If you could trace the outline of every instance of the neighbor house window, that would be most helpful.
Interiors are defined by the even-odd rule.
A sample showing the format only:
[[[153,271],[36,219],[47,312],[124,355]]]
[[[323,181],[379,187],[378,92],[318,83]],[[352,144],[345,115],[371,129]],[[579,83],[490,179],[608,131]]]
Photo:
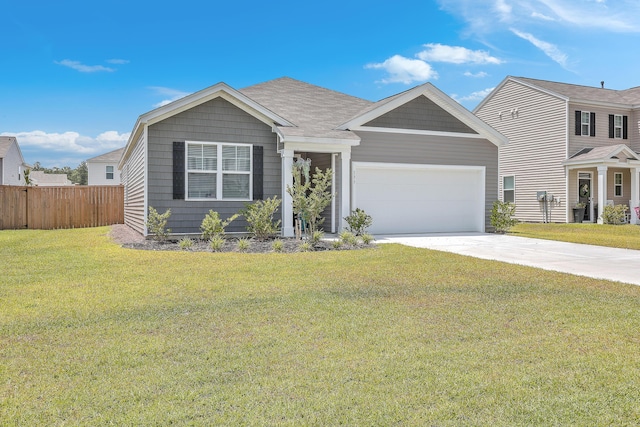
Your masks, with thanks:
[[[515,176],[503,176],[503,202],[515,203]]]
[[[114,179],[114,166],[106,166],[106,178],[107,180],[111,180]]]
[[[614,137],[618,139],[622,139],[623,137],[623,116],[621,115],[615,115],[614,118]]]
[[[588,136],[590,135],[590,113],[588,112],[584,112],[584,110],[581,114],[581,135]]]
[[[623,194],[623,174],[618,172],[614,173],[614,195],[617,197],[621,197]]]
[[[186,167],[187,171],[186,175],[187,199],[243,200],[249,200],[251,196],[251,169],[252,149],[251,145],[239,144],[201,143],[187,142]]]

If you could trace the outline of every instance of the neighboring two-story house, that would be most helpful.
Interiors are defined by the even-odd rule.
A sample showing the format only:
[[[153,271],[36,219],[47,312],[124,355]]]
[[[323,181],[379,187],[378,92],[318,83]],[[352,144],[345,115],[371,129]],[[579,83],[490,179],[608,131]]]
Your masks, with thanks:
[[[501,200],[515,203],[517,218],[524,221],[547,222],[574,222],[574,209],[578,203],[584,203],[586,207],[582,221],[601,222],[602,208],[608,204],[623,204],[630,207],[630,219],[632,223],[639,223],[634,208],[638,206],[640,171],[640,87],[623,90],[604,89],[604,82],[597,88],[525,78],[508,76],[473,111],[478,117],[508,138],[509,143],[499,148],[499,190]]]
[[[124,147],[86,160],[88,180],[87,185],[120,185],[121,181],[120,172],[117,167],[124,151]]]
[[[24,159],[16,138],[12,136],[0,136],[0,185],[9,185],[20,186],[25,185],[24,171],[29,169],[29,167],[24,161]]]

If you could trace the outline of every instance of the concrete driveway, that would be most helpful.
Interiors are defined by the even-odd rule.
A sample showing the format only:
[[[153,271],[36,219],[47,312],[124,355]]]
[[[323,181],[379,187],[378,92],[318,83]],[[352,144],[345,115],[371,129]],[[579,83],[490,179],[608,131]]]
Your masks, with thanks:
[[[410,246],[450,252],[480,258],[499,261],[595,278],[640,285],[640,251],[536,239],[496,234],[474,233],[404,235],[384,235],[376,236],[376,243],[397,243]]]

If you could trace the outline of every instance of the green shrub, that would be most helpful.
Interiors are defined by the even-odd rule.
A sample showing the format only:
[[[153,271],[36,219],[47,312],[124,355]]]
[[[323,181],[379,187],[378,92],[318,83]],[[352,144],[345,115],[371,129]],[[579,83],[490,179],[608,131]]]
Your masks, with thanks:
[[[365,211],[357,207],[350,215],[344,218],[348,225],[347,230],[358,236],[366,233],[367,228],[371,226],[373,221],[371,216],[365,213]]]
[[[271,246],[273,251],[276,252],[281,252],[283,251],[284,245],[283,241],[281,239],[277,239],[273,241]]]
[[[202,239],[209,240],[218,235],[223,235],[225,232],[225,228],[234,220],[239,216],[239,214],[235,214],[227,219],[226,221],[222,221],[217,211],[210,210],[203,220],[201,224],[200,229],[202,233]]]
[[[338,239],[332,241],[332,246],[334,249],[338,249],[341,248],[342,244],[343,244],[342,240]]]
[[[279,232],[280,220],[274,221],[273,217],[282,202],[275,196],[264,200],[260,200],[250,204],[246,204],[241,213],[246,219],[248,223],[247,230],[255,235],[258,240],[265,240]]]
[[[193,245],[193,240],[187,237],[183,237],[178,243],[180,248],[184,250],[185,250],[192,247]]]
[[[218,252],[222,250],[226,241],[225,238],[220,235],[216,235],[211,238],[209,243],[211,248],[214,252]]]
[[[518,220],[514,218],[516,206],[509,202],[502,202],[498,200],[493,203],[490,219],[490,223],[494,228],[496,233],[505,233],[512,227],[518,223]]]
[[[311,234],[310,241],[313,245],[317,244],[323,239],[325,234],[324,232],[319,230],[316,230]]]
[[[626,223],[626,214],[628,210],[628,206],[622,204],[617,205],[608,205],[603,208],[602,218],[604,224],[619,225]]]
[[[369,245],[371,243],[375,240],[373,235],[366,233],[365,233],[360,236],[362,240],[365,245]]]
[[[236,246],[238,251],[241,252],[247,252],[252,244],[248,238],[242,238],[240,239],[239,239]]]
[[[308,252],[313,251],[313,245],[308,241],[302,241],[304,242],[300,243],[298,248],[300,252]]]
[[[358,242],[358,240],[354,233],[353,232],[344,230],[339,235],[339,237],[343,244],[350,246],[356,246]]]
[[[164,241],[168,236],[171,232],[171,230],[166,228],[168,220],[171,215],[171,210],[169,209],[162,214],[159,214],[156,209],[150,206],[149,208],[149,212],[146,224],[149,233],[153,235],[153,239],[159,241]]]

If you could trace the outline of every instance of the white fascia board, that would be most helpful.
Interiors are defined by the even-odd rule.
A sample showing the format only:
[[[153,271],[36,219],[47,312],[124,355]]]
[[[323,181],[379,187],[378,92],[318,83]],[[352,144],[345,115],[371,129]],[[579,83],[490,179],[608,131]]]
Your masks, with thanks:
[[[221,82],[210,87],[186,96],[170,103],[141,115],[138,119],[128,141],[120,163],[122,165],[130,153],[141,132],[148,126],[185,111],[216,98],[221,97],[259,120],[271,126],[277,123],[283,126],[295,126],[294,124],[269,110],[240,92]]]
[[[352,146],[359,145],[356,144],[331,143],[327,142],[320,144],[316,142],[305,141],[298,139],[293,140],[284,140],[284,150],[301,151],[305,152],[338,153],[350,152]]]
[[[614,103],[601,101],[581,99],[576,98],[570,100],[571,104],[575,105],[575,104],[598,107],[611,108],[625,110],[629,110],[633,108],[633,106],[629,104]]]
[[[483,136],[476,133],[460,133],[454,132],[434,131],[411,129],[388,128],[378,127],[359,126],[351,129],[351,131],[358,132],[370,132],[387,133],[404,134],[415,135],[436,136],[447,137],[462,138],[487,139]]]
[[[294,144],[298,143],[305,144],[327,145],[346,146],[355,146],[359,145],[361,141],[360,138],[356,139],[325,138],[321,137],[315,137],[291,136],[289,137],[283,137],[281,141],[286,144]]]

